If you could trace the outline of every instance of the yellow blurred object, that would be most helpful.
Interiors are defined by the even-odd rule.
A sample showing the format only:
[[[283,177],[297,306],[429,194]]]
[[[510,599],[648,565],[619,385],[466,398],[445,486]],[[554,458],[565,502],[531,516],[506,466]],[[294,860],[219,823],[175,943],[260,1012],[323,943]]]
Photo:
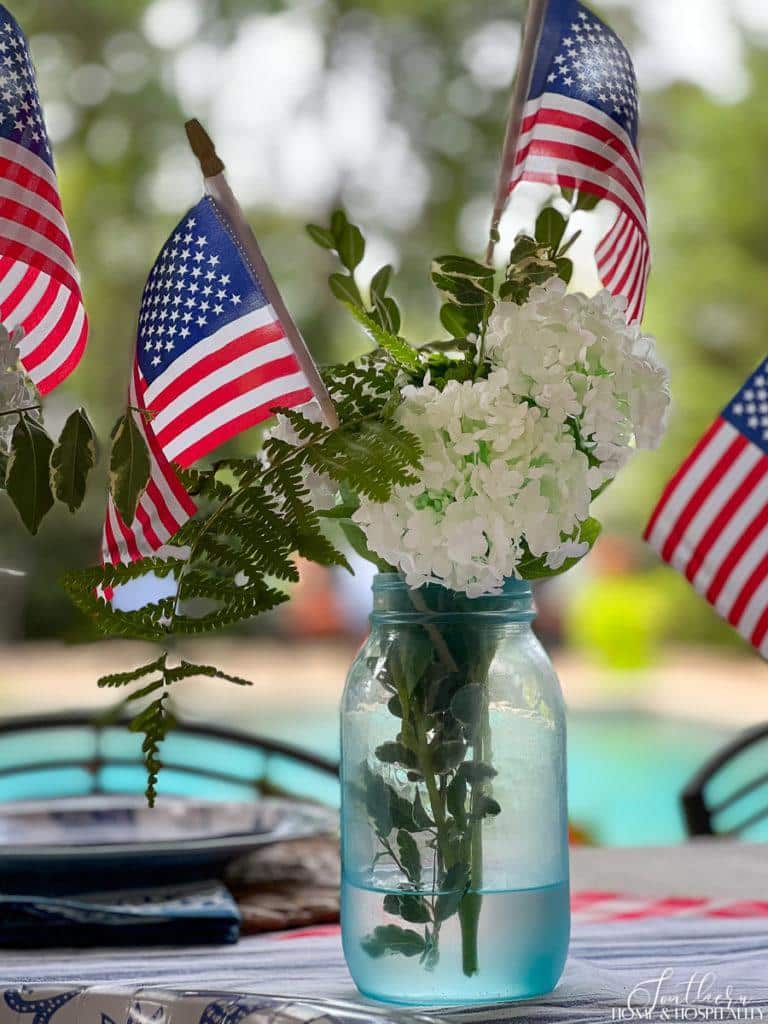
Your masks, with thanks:
[[[653,575],[640,575],[602,576],[584,582],[564,613],[564,629],[567,642],[574,649],[588,653],[593,660],[610,669],[638,670],[646,668],[657,660],[665,625],[671,610],[670,594],[660,586],[658,578]]]

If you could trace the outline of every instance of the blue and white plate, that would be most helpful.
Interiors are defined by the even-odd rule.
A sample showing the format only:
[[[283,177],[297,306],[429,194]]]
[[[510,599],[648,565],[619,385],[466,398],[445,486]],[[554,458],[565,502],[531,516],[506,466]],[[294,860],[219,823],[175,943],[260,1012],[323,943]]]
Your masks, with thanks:
[[[8,891],[38,880],[47,888],[57,883],[82,888],[84,874],[136,882],[142,875],[155,880],[165,875],[177,879],[211,878],[221,874],[229,863],[260,847],[278,842],[333,832],[337,826],[337,812],[321,806],[287,799],[265,798],[248,804],[162,796],[151,810],[141,796],[106,795],[30,802],[0,804],[0,890]]]

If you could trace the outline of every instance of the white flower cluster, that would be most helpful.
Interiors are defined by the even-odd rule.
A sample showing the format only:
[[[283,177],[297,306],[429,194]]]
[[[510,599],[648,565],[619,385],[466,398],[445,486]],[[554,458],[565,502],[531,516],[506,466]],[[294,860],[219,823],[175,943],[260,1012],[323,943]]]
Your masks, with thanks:
[[[510,372],[510,386],[515,393],[532,399],[559,423],[569,418],[575,421],[584,444],[600,464],[589,471],[592,489],[613,478],[631,455],[633,442],[639,448],[656,448],[664,432],[669,399],[667,370],[657,360],[654,338],[643,334],[638,325],[627,325],[625,318],[626,301],[605,291],[591,297],[581,293],[566,294],[566,285],[558,278],[532,289],[527,304],[497,303],[490,320],[486,337],[487,352],[494,364],[505,367]]]
[[[36,394],[21,366],[18,346],[23,336],[23,329],[17,328],[10,334],[4,326],[0,324],[0,414],[8,411],[36,405],[38,401]],[[6,415],[0,415],[0,446],[6,447],[17,421],[18,417]]]
[[[497,302],[486,333],[486,350],[493,367],[487,379],[447,383],[442,391],[428,382],[403,388],[398,420],[424,444],[423,475],[417,485],[396,487],[385,504],[363,499],[353,518],[365,533],[369,547],[390,564],[398,566],[412,588],[431,581],[472,596],[498,591],[506,578],[516,575],[525,548],[553,568],[585,553],[587,545],[578,541],[579,525],[588,515],[592,492],[614,476],[631,454],[631,446],[654,447],[662,437],[669,400],[666,370],[657,362],[653,340],[625,321],[624,302],[603,292],[594,297],[565,293],[565,284],[556,278],[532,289],[526,305]]]

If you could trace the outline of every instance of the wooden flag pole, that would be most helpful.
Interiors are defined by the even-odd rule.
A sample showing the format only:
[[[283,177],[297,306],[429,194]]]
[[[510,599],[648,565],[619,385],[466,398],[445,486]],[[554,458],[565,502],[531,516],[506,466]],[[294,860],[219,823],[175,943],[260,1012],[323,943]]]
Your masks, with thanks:
[[[513,89],[495,196],[488,243],[485,256],[485,263],[491,266],[498,234],[498,227],[509,198],[509,183],[513,173],[517,147],[522,127],[523,113],[530,87],[549,0],[530,0],[522,36],[520,56]]]
[[[219,157],[209,136],[198,120],[192,119],[185,123],[186,134],[193,152],[199,161],[203,176],[205,189],[226,219],[258,282],[281,324],[323,413],[327,426],[335,430],[339,425],[338,415],[309,350],[298,328],[287,309],[262,254],[254,234],[224,175],[225,165]]]

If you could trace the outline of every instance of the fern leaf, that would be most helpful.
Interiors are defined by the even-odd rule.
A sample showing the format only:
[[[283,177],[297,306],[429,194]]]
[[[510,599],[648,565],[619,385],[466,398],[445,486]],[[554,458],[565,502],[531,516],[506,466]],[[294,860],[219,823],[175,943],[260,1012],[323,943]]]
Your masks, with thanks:
[[[167,655],[165,653],[157,659],[145,665],[126,671],[104,675],[96,682],[99,688],[116,688],[128,685],[141,678],[156,672],[164,672]]]

